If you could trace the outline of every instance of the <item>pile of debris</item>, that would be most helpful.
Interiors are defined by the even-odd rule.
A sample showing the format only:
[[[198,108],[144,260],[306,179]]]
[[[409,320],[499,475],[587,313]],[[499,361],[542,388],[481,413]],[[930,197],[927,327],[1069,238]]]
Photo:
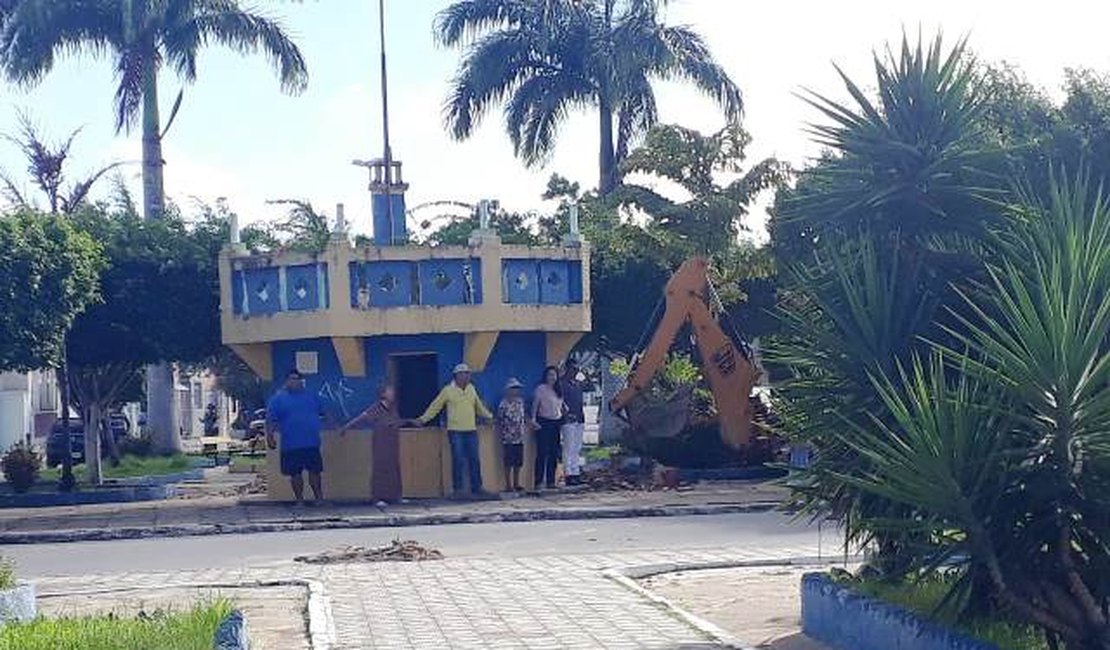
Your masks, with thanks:
[[[609,467],[590,469],[584,473],[585,483],[595,490],[604,491],[649,491],[682,490],[690,488],[679,483],[676,469],[659,466],[655,466],[651,471],[631,471],[614,467]]]
[[[443,554],[438,550],[425,547],[412,540],[395,540],[388,545],[372,548],[356,546],[350,546],[313,555],[295,557],[295,561],[310,564],[336,564],[358,562],[402,561],[407,562],[443,559]]]

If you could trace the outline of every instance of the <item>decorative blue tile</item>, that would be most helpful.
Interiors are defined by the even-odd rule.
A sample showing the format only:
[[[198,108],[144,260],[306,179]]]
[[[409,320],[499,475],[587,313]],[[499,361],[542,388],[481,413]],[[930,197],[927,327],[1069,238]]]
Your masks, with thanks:
[[[268,315],[281,311],[281,299],[279,277],[279,269],[275,266],[255,269],[247,269],[238,273],[236,280],[241,284],[240,293],[243,301],[239,308],[239,312],[245,316]]]
[[[529,259],[505,259],[502,264],[502,276],[504,301],[511,304],[538,304],[540,300],[539,266],[535,260]]]
[[[480,302],[480,266],[477,260],[463,259],[434,259],[419,262],[420,305],[439,306],[473,304]]]
[[[569,275],[566,260],[543,260],[539,262],[540,294],[540,303],[550,305],[564,305],[569,303]]]
[[[351,263],[351,306],[362,309],[375,308],[402,307],[416,304],[413,280],[414,263],[405,261],[382,261],[380,262]]]
[[[323,276],[326,275],[326,266],[313,264],[285,267],[285,298],[286,310],[295,311],[316,310],[323,306],[321,293],[325,285]]]

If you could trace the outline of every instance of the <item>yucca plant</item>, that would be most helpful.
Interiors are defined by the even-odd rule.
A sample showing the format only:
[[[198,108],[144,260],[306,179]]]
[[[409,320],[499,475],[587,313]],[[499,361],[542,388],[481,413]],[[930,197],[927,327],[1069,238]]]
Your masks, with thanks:
[[[816,517],[830,516],[844,523],[848,542],[859,544],[875,540],[883,550],[880,560],[890,568],[903,562],[897,555],[906,542],[888,530],[877,538],[873,529],[858,524],[869,518],[897,519],[913,515],[910,509],[848,483],[842,478],[866,469],[866,459],[844,441],[855,428],[869,424],[874,415],[883,411],[881,395],[870,378],[892,372],[926,346],[921,338],[931,331],[932,317],[938,307],[936,298],[925,290],[919,267],[907,269],[896,251],[881,251],[864,232],[858,238],[835,248],[828,246],[808,265],[791,265],[784,270],[784,284],[791,288],[779,312],[781,331],[767,350],[767,363],[789,369],[789,377],[776,386],[774,398],[783,423],[782,432],[796,444],[810,444],[818,451],[810,468],[794,477],[794,506]]]
[[[977,234],[992,212],[984,209],[979,196],[996,192],[997,182],[991,183],[984,171],[999,157],[999,149],[984,144],[983,123],[985,93],[964,40],[946,52],[939,36],[926,47],[920,37],[914,46],[904,36],[899,50],[874,55],[876,95],[874,99],[837,68],[852,103],[840,103],[811,90],[802,96],[826,120],[808,128],[815,141],[833,154],[808,172],[821,191],[799,194],[783,215],[783,223],[820,232],[853,233],[862,226],[912,239],[943,233]]]
[[[1110,208],[1100,188],[1094,188],[1081,176],[1077,181],[1054,182],[1044,203],[1029,196],[1006,212],[1008,218],[992,242],[987,282],[963,294],[968,307],[947,330],[956,344],[936,347],[947,363],[913,361],[907,370],[872,377],[883,402],[867,422],[833,430],[836,442],[858,455],[860,463],[837,477],[838,483],[907,510],[913,516],[894,518],[865,512],[855,525],[878,535],[890,534],[919,542],[902,549],[906,569],[932,570],[957,560],[960,576],[950,602],[962,606],[992,607],[1000,613],[1040,626],[1052,641],[1073,650],[1110,649],[1110,389]]]

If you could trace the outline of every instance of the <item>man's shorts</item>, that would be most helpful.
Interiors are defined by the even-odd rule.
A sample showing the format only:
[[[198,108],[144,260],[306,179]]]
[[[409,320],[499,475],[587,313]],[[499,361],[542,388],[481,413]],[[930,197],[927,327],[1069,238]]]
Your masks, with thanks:
[[[516,444],[508,443],[503,443],[503,463],[506,468],[518,468],[522,466],[523,462],[523,443]]]
[[[286,476],[296,476],[305,471],[312,473],[320,473],[323,469],[322,456],[318,447],[308,447],[281,451],[280,456],[281,473]]]

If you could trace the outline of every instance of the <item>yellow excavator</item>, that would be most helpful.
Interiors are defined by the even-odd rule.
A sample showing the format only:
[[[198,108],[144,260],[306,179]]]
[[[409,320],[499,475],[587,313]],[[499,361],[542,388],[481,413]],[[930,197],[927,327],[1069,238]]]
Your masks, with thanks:
[[[751,393],[759,377],[749,345],[737,334],[730,336],[720,325],[726,316],[708,275],[708,261],[698,257],[685,261],[666,284],[663,304],[664,308],[648,345],[633,357],[631,371],[626,386],[608,404],[612,412],[626,419],[633,428],[650,437],[674,437],[688,425],[693,389],[661,404],[643,399],[653,379],[665,363],[673,343],[687,325],[702,362],[702,371],[713,394],[719,419],[720,436],[725,445],[736,450],[744,448],[751,438],[752,412]]]

